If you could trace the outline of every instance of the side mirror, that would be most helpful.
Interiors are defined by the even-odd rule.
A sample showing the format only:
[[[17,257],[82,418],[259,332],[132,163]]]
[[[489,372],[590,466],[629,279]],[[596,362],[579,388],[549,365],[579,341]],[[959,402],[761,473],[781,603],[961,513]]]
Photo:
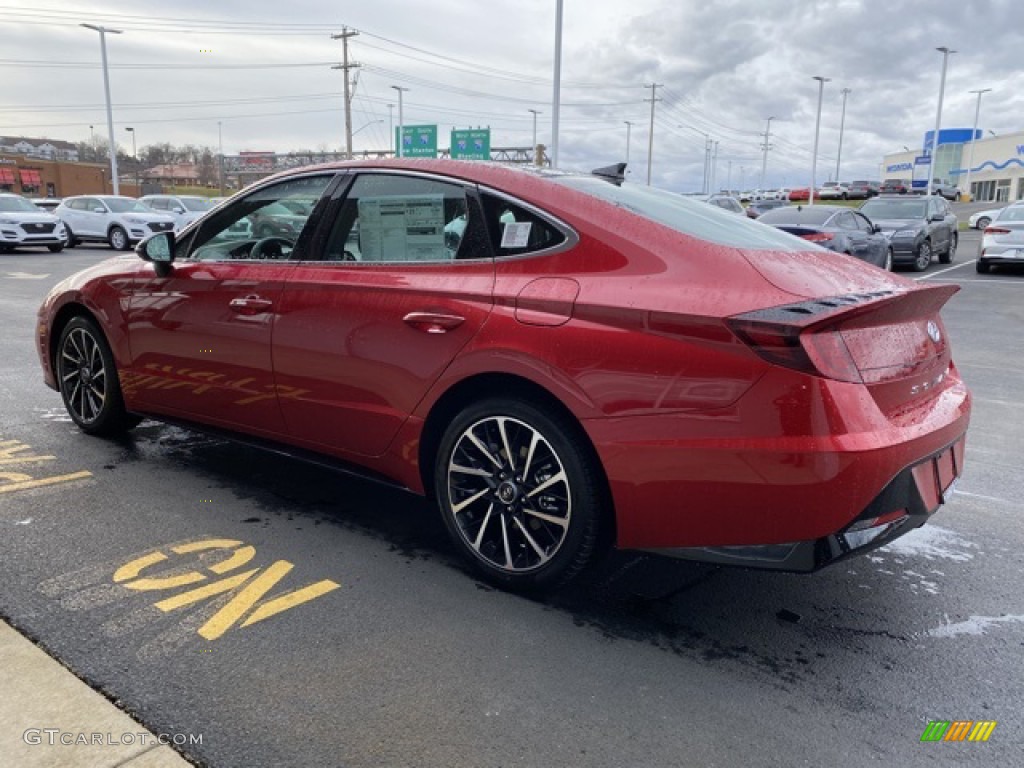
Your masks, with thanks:
[[[171,208],[172,212],[176,213],[177,214],[183,214],[185,211],[185,209],[179,206],[175,206]]]
[[[930,221],[935,222],[940,222],[944,221],[945,217],[942,213],[935,213],[930,217]]]
[[[144,261],[151,262],[158,266],[168,266],[173,262],[175,239],[173,232],[163,232],[155,234],[144,240],[136,247],[136,252]]]
[[[872,225],[871,230],[873,234],[877,234],[881,233],[882,230],[881,230],[880,226],[876,225]]]

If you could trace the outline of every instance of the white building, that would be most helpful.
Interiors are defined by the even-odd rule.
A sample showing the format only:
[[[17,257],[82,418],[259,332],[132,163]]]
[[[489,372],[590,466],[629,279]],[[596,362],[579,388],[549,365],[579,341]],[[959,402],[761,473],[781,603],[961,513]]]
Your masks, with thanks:
[[[944,179],[958,186],[965,200],[969,191],[972,199],[979,201],[1011,202],[1024,199],[1024,131],[998,136],[982,137],[983,131],[979,130],[974,141],[970,140],[971,130],[945,129],[941,131],[934,178]],[[899,179],[912,182],[915,187],[923,188],[927,180],[930,143],[932,131],[925,135],[925,149],[905,151],[888,154],[884,157],[880,171],[881,179]],[[970,190],[967,189],[968,166],[970,169]]]
[[[38,157],[50,160],[60,160],[74,162],[79,161],[79,153],[76,145],[70,142],[51,139],[8,136],[0,136],[0,152]]]

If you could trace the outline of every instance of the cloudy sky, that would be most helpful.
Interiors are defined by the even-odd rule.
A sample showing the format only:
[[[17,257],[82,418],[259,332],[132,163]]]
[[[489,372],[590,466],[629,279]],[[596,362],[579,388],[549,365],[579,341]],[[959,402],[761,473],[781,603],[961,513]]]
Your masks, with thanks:
[[[124,31],[107,37],[116,135],[131,150],[125,126],[135,127],[140,146],[158,142],[217,146],[219,121],[226,155],[245,150],[339,149],[344,143],[342,99],[341,43],[330,38],[345,26],[361,31],[350,43],[352,59],[361,64],[352,105],[355,149],[387,148],[389,114],[398,123],[396,84],[403,87],[405,124],[438,124],[441,138],[456,127],[491,126],[493,146],[529,146],[535,108],[539,142],[550,143],[555,0],[437,0],[419,5],[408,0],[178,0],[174,1],[0,0],[0,134],[83,140],[106,131],[98,34],[77,25],[92,22]],[[718,143],[717,186],[757,187],[761,166],[760,135],[769,116],[774,117],[766,186],[805,185],[810,179],[818,85],[815,74],[831,78],[824,90],[817,180],[835,177],[843,88],[849,88],[840,177],[878,179],[882,154],[921,146],[924,132],[934,127],[942,60],[936,46],[951,46],[942,126],[971,127],[976,99],[969,91],[986,87],[979,127],[1000,134],[1024,130],[1021,3],[1014,0],[564,0],[560,165],[581,171],[625,159],[627,122],[632,121],[630,159],[635,179],[645,179],[650,119],[650,83],[660,83],[654,121],[653,182],[678,191],[698,191],[703,183],[705,134]]]

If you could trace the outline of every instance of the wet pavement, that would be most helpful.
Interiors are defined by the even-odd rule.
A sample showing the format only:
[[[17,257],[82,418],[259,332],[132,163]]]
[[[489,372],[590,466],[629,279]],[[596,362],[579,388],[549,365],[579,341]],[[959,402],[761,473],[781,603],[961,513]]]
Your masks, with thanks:
[[[674,561],[642,553],[615,553],[595,574],[546,600],[534,601],[492,590],[465,571],[421,499],[156,422],[146,422],[127,439],[108,441],[85,437],[70,424],[57,395],[43,386],[32,346],[35,310],[50,284],[110,253],[104,248],[0,256],[0,447],[39,460],[17,464],[22,490],[0,494],[0,615],[152,731],[203,737],[180,751],[202,766],[471,766],[865,765],[1012,765],[1024,762],[1024,557],[1024,484],[1016,464],[1024,446],[1024,405],[1018,395],[1024,376],[1024,270],[975,275],[976,233],[966,232],[957,262],[909,277],[964,286],[944,312],[956,360],[976,397],[964,477],[953,500],[926,527],[879,551],[809,576],[764,573]],[[931,720],[997,721],[987,743],[921,743],[922,732]],[[259,590],[240,590],[228,580],[258,569]],[[22,735],[0,725],[0,756]]]

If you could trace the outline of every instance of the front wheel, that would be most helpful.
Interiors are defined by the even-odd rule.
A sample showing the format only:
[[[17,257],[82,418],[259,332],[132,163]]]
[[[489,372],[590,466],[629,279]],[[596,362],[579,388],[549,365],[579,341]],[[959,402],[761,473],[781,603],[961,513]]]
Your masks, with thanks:
[[[48,250],[52,253],[58,253],[62,251],[65,247],[63,243],[58,244],[52,244],[47,246]]]
[[[118,226],[114,226],[110,231],[108,235],[108,242],[111,248],[115,250],[128,250],[130,243],[128,236],[124,229]]]
[[[953,232],[947,250],[938,257],[941,264],[949,264],[953,262],[958,244],[958,234]]]
[[[65,246],[68,248],[73,248],[80,243],[74,236],[71,228],[66,226],[66,237]]]
[[[913,263],[913,267],[915,271],[922,272],[926,270],[931,264],[933,255],[931,244],[929,240],[924,240],[919,247],[916,257]]]
[[[522,399],[494,398],[471,404],[452,421],[441,440],[434,467],[436,501],[450,534],[461,554],[489,581],[505,588],[524,591],[555,588],[577,574],[594,558],[607,508],[607,498],[596,461],[579,426],[569,417]]]
[[[81,316],[72,319],[61,334],[56,355],[55,367],[59,388],[66,408],[73,421],[87,434],[107,436],[121,433],[137,425],[141,419],[128,413],[125,409],[118,376],[112,353],[102,333],[92,320]]]

